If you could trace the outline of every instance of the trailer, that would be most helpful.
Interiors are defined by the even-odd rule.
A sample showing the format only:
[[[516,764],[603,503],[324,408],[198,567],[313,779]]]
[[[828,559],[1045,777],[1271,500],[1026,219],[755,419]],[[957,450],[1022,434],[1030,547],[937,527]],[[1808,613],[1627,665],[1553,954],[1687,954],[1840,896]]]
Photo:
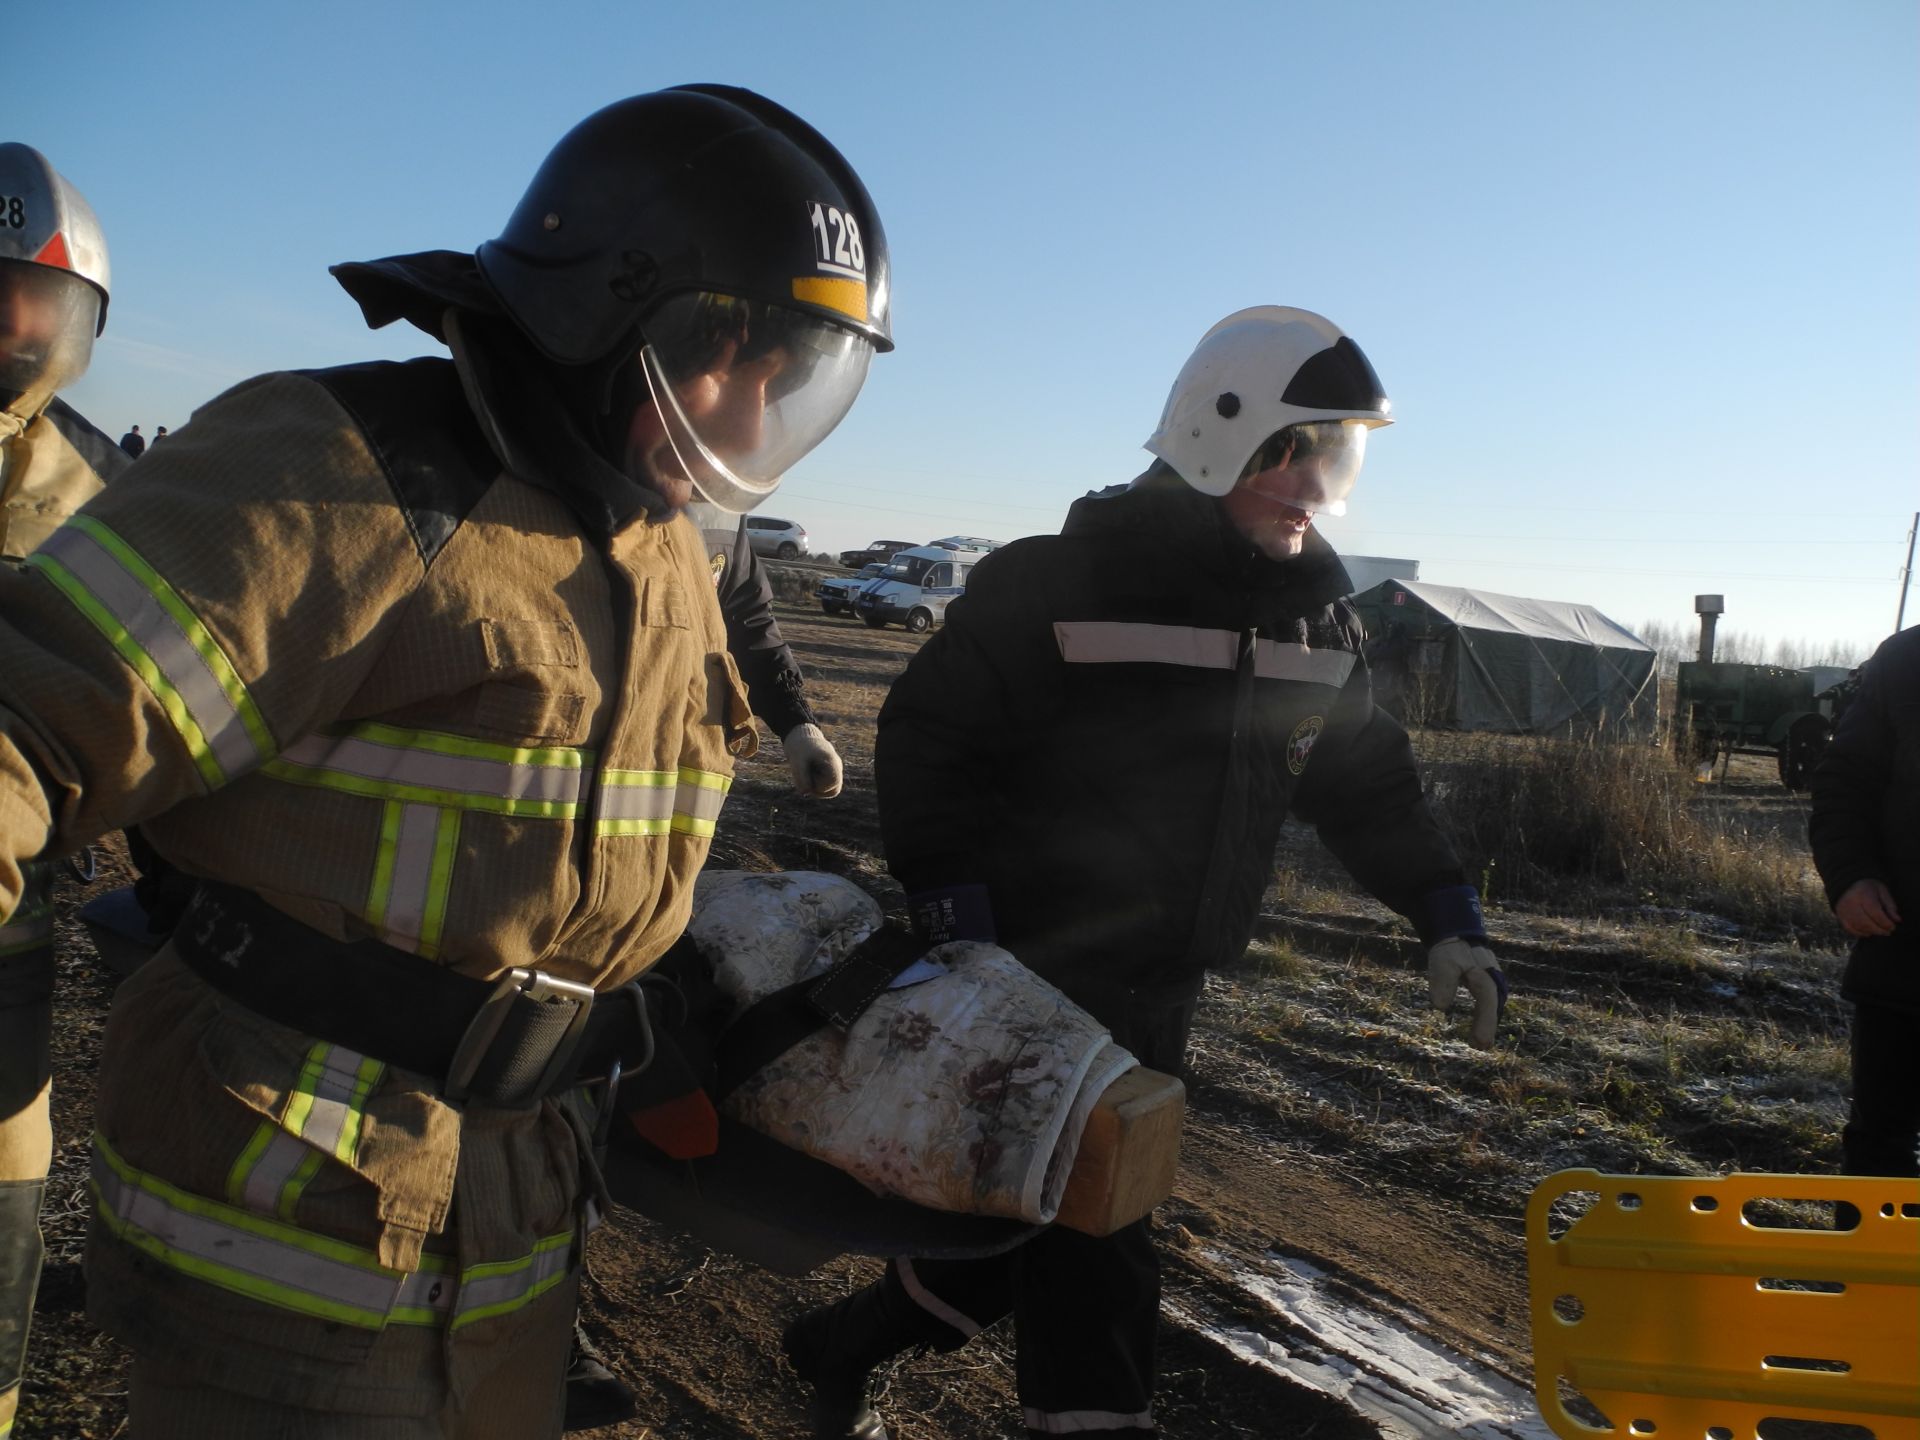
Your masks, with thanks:
[[[1816,677],[1807,671],[1763,664],[1687,661],[1678,666],[1675,712],[1676,732],[1702,767],[1725,763],[1733,753],[1774,756],[1782,785],[1804,791],[1854,687],[1850,680],[1816,691]]]

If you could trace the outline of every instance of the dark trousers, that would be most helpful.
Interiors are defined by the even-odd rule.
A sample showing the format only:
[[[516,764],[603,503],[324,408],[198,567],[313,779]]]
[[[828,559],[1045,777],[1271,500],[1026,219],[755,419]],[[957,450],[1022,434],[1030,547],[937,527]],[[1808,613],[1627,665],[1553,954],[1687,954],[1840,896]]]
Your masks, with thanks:
[[[1135,1440],[1151,1434],[1159,1296],[1159,1262],[1146,1220],[1100,1238],[1055,1226],[1005,1254],[976,1260],[909,1260],[891,1266],[915,1303],[965,1337],[1011,1314],[1016,1325],[1016,1380],[1029,1435],[1115,1436]],[[1149,998],[1065,989],[1147,1067],[1180,1074],[1198,992],[1197,980],[1189,991]]]
[[[1868,1002],[1856,1002],[1851,1029],[1852,1093],[1849,1118],[1842,1135],[1844,1173],[1852,1175],[1913,1177],[1920,1174],[1920,1043],[1920,1024],[1912,1013]]]

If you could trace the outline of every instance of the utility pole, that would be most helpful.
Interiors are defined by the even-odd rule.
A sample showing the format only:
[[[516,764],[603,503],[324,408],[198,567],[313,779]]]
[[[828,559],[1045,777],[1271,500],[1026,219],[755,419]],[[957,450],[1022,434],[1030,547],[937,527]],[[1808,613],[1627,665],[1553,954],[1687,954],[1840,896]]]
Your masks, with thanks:
[[[1902,572],[1902,583],[1894,633],[1900,633],[1904,620],[1904,612],[1909,585],[1912,577],[1916,535],[1920,535],[1920,512],[1916,512],[1913,524],[1909,532],[1907,557]]]

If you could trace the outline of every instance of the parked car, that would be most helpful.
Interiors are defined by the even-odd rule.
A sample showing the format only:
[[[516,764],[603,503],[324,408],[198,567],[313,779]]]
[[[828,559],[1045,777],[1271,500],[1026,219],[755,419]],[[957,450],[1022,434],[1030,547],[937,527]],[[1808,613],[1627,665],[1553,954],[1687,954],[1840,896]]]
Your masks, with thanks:
[[[887,564],[876,561],[862,566],[857,576],[837,577],[821,580],[815,592],[826,614],[853,613],[855,592],[868,580],[886,571]]]
[[[745,522],[750,547],[755,554],[786,559],[793,559],[810,553],[807,532],[797,522],[773,517],[749,515]]]
[[[958,551],[989,552],[998,548],[1005,543],[980,537],[955,535],[928,542],[928,546]]]
[[[884,563],[891,560],[896,553],[913,547],[914,541],[878,540],[861,549],[840,552],[837,558],[840,564],[850,569],[860,569],[872,562]]]
[[[971,567],[984,557],[985,552],[935,545],[904,550],[879,574],[861,584],[854,597],[854,611],[872,629],[898,623],[912,633],[924,633],[943,618],[948,602],[963,593]]]

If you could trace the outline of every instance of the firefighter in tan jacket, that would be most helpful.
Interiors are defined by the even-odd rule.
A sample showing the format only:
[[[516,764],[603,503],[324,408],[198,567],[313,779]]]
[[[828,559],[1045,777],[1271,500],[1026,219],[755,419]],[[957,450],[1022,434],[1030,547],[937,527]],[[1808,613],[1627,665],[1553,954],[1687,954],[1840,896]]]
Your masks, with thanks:
[[[33,551],[56,526],[130,463],[124,452],[55,395],[87,370],[94,340],[104,327],[109,287],[109,257],[99,225],[83,197],[34,148],[0,142],[0,559],[15,564]],[[49,1105],[53,964],[52,864],[34,861],[23,868],[22,897],[0,929],[0,1440],[12,1431],[42,1250],[37,1217],[51,1153]]]
[[[136,822],[165,859],[204,883],[172,941],[121,990],[108,1030],[98,1096],[89,1312],[134,1352],[129,1407],[140,1440],[234,1435],[534,1437],[557,1434],[585,1202],[582,1085],[644,1055],[646,992],[628,987],[679,938],[736,757],[755,742],[700,539],[680,511],[694,496],[743,511],[841,420],[888,334],[885,242],[862,184],[831,145],[787,111],[749,92],[701,85],[634,98],[592,115],[554,148],[500,237],[470,255],[443,251],[335,268],[373,325],[404,318],[446,341],[453,357],[266,376],[231,390],[58,532],[0,591],[0,885],[11,903],[22,858]]]

